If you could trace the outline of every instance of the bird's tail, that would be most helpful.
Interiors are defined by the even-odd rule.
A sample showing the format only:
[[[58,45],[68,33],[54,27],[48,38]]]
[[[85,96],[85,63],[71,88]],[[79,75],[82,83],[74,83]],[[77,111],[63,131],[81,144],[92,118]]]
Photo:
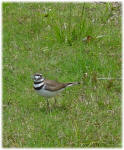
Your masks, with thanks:
[[[67,87],[70,86],[76,85],[81,83],[79,82],[73,82],[71,83],[67,83]]]

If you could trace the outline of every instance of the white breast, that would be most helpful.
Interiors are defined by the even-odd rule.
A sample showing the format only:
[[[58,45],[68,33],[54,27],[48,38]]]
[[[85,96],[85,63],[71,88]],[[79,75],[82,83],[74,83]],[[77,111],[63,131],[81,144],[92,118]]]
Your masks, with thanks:
[[[65,89],[63,89],[56,91],[50,91],[46,90],[43,88],[40,90],[36,90],[37,93],[42,96],[47,97],[52,97],[56,95],[62,91]]]

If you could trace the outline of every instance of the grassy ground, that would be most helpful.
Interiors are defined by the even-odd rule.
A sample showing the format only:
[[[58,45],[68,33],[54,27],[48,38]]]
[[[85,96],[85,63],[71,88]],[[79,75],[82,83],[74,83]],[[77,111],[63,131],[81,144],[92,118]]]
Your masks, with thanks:
[[[121,11],[119,3],[34,3],[3,3],[3,132],[3,147],[121,147],[121,80],[98,80],[97,78],[107,77],[112,78],[121,78]],[[54,106],[54,100],[50,100],[51,113],[48,113],[45,99],[37,95],[33,88],[33,82],[29,76],[37,72],[42,73],[44,77],[62,82],[67,82],[80,81],[81,85],[74,86],[67,89],[57,97],[58,106]]]

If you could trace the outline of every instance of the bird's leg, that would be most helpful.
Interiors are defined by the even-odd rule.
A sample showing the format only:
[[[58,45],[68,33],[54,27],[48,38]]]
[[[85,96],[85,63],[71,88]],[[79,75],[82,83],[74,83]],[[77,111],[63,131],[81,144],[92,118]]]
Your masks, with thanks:
[[[56,107],[57,101],[55,97],[54,97],[55,102],[54,104]]]
[[[50,110],[48,98],[46,98],[47,102],[47,106],[48,110]]]

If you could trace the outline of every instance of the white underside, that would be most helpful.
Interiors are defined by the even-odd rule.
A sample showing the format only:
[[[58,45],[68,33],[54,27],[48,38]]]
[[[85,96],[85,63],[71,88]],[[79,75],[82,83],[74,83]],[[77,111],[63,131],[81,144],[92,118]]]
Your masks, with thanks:
[[[65,89],[63,89],[56,91],[52,91],[44,90],[44,88],[40,89],[42,90],[36,90],[37,93],[42,96],[47,97],[52,97],[56,95],[62,91]]]

